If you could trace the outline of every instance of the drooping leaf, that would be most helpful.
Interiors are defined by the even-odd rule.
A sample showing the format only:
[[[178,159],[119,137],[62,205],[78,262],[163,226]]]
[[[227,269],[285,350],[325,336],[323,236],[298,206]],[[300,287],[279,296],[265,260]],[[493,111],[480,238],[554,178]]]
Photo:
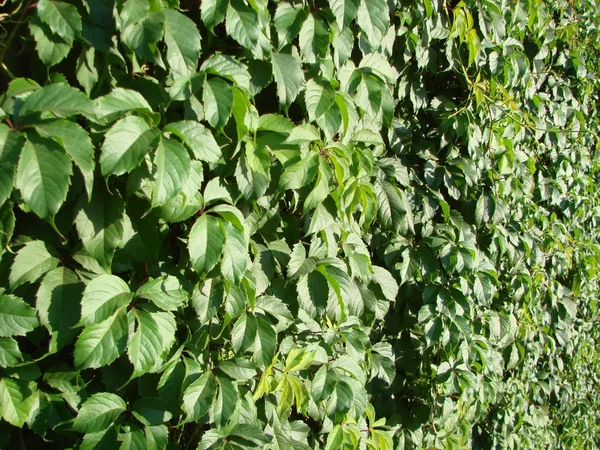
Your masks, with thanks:
[[[316,63],[318,59],[324,57],[329,45],[329,32],[325,21],[318,16],[310,13],[303,24],[299,34],[299,40],[300,48],[305,59],[307,61],[312,64]]]
[[[238,393],[236,387],[227,377],[217,376],[216,379],[218,387],[218,393],[212,405],[212,414],[216,425],[222,427],[227,424],[228,420],[232,417],[237,407],[238,401]]]
[[[365,33],[370,43],[373,47],[377,47],[388,30],[389,26],[389,12],[387,0],[361,0],[357,17],[357,21],[360,27]]]
[[[261,367],[269,366],[271,363],[277,347],[277,335],[271,324],[270,324],[266,318],[259,316],[256,318],[257,324],[257,328],[255,344],[254,361]]]
[[[328,0],[331,9],[336,19],[339,29],[341,30],[348,26],[356,17],[358,12],[359,6],[359,0]]]
[[[202,20],[207,27],[212,31],[216,25],[220,24],[224,20],[228,5],[229,0],[206,0],[201,2],[200,6],[201,10],[201,16]]]

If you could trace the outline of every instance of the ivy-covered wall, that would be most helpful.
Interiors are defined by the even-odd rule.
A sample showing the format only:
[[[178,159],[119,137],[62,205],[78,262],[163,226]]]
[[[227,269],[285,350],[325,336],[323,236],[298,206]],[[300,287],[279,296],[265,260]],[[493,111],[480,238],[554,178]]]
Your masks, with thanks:
[[[70,0],[4,1],[0,25],[0,448],[349,450],[458,449],[591,449],[600,447],[598,287],[600,206],[598,164],[600,41],[600,5],[597,0]]]

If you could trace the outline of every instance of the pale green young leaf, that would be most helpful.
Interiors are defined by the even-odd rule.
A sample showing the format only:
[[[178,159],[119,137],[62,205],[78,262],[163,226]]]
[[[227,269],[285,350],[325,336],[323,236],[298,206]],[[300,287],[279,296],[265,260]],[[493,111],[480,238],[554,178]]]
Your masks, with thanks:
[[[271,61],[273,69],[273,74],[277,87],[277,93],[280,103],[287,108],[297,97],[301,89],[303,81],[303,73],[300,62],[292,55],[279,53],[271,53]]]
[[[191,161],[187,150],[182,144],[175,140],[171,139],[161,139],[155,154],[154,163],[156,168],[154,192],[152,198],[152,207],[161,206],[174,197],[180,192],[191,169]]]
[[[88,114],[93,113],[93,103],[87,96],[77,89],[62,83],[57,83],[48,85],[37,90],[27,97],[20,110],[20,116],[24,116],[29,114],[45,112],[51,112],[56,116],[62,118],[73,116],[73,115],[86,113]]]
[[[37,4],[38,16],[42,22],[49,26],[52,32],[64,39],[68,42],[72,42],[77,35],[81,33],[82,29],[82,21],[76,7],[67,3],[49,0],[40,0]]]
[[[101,148],[100,162],[102,175],[106,177],[109,175],[121,175],[129,172],[139,165],[144,156],[151,150],[155,148],[159,141],[159,132],[148,125],[147,121],[140,117],[134,116],[127,116],[116,123],[106,132],[104,141]]]
[[[80,369],[93,368],[98,368],[110,364],[122,354],[124,353],[127,343],[128,327],[126,311],[124,307],[119,309],[110,317],[104,321],[85,328],[76,341],[74,352],[74,359],[75,367]]]
[[[207,78],[203,85],[203,101],[206,120],[215,128],[220,129],[224,127],[232,113],[233,101],[233,93],[229,84],[221,78]]]
[[[182,140],[192,151],[198,160],[213,163],[217,162],[222,157],[222,153],[210,130],[205,127],[201,124],[193,121],[181,121],[168,124],[164,129],[165,132],[172,133]]]
[[[182,401],[182,407],[186,415],[185,422],[194,422],[200,420],[209,410],[215,396],[217,389],[216,379],[212,372],[208,371],[186,388]]]
[[[115,314],[115,312],[124,306],[128,305],[133,297],[128,285],[120,277],[113,275],[105,274],[92,279],[85,288],[81,302],[81,325],[93,325],[104,321]]]
[[[29,332],[35,329],[39,324],[36,314],[36,311],[20,298],[13,295],[0,295],[0,337],[24,336]]]
[[[69,185],[69,181],[72,171],[71,162],[64,149],[55,142],[32,133],[30,133],[21,153],[16,176],[16,186],[20,191],[24,201],[40,218],[52,220],[62,205],[66,198]]]
[[[12,265],[9,280],[10,285],[13,290],[25,283],[34,283],[46,273],[57,267],[59,262],[58,255],[54,249],[44,242],[40,241],[29,241],[18,252]]]
[[[165,9],[163,12],[165,16],[165,32],[164,37],[167,48],[167,61],[173,74],[179,77],[187,78],[196,72],[201,49],[200,38],[200,34],[194,22],[186,16],[176,10]]]
[[[185,290],[177,277],[171,275],[167,275],[162,277],[149,280],[136,291],[135,296],[151,300],[155,305],[164,310],[175,310],[184,304],[189,296]]]
[[[343,447],[344,439],[344,430],[340,424],[334,426],[333,430],[328,435],[325,447],[325,450],[335,450]]]
[[[202,214],[195,223],[190,232],[188,240],[188,249],[192,266],[197,273],[202,276],[209,272],[217,263],[221,255],[225,242],[225,233],[224,229],[221,225],[221,220],[208,214]]]
[[[7,422],[14,426],[19,428],[23,427],[36,404],[37,396],[37,385],[33,382],[29,382],[7,378],[2,378],[0,381],[0,416]]]
[[[19,132],[11,129],[6,124],[0,124],[0,171],[3,175],[0,179],[0,207],[9,198],[13,189],[13,184],[15,172],[20,152],[23,146],[23,137]]]
[[[81,406],[73,424],[73,428],[82,433],[91,433],[105,431],[127,408],[127,404],[121,397],[115,394],[106,392],[101,392],[90,396]]]
[[[80,302],[84,289],[83,284],[74,272],[64,267],[58,267],[45,275],[37,292],[36,299],[36,307],[40,322],[51,333],[50,351],[58,351],[74,340],[78,333],[75,327],[80,317]]]

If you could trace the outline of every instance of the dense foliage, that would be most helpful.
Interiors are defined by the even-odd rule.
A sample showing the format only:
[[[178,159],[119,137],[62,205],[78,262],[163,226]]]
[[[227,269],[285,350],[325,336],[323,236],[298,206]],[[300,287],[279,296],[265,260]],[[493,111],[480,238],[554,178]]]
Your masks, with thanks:
[[[1,19],[0,182],[0,448],[213,449],[324,449],[599,448],[600,440],[598,289],[600,199],[597,193],[600,72],[600,9],[596,0],[202,0],[6,1]]]

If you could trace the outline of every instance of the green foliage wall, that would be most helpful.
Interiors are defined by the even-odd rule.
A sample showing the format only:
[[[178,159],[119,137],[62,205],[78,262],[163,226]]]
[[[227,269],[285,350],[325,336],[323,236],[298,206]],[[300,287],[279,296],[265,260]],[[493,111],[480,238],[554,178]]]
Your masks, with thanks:
[[[600,442],[598,284],[600,204],[597,191],[599,110],[600,10],[597,1],[489,0],[180,0],[7,1],[2,15],[0,133],[0,448],[170,449],[326,449],[599,448]]]

